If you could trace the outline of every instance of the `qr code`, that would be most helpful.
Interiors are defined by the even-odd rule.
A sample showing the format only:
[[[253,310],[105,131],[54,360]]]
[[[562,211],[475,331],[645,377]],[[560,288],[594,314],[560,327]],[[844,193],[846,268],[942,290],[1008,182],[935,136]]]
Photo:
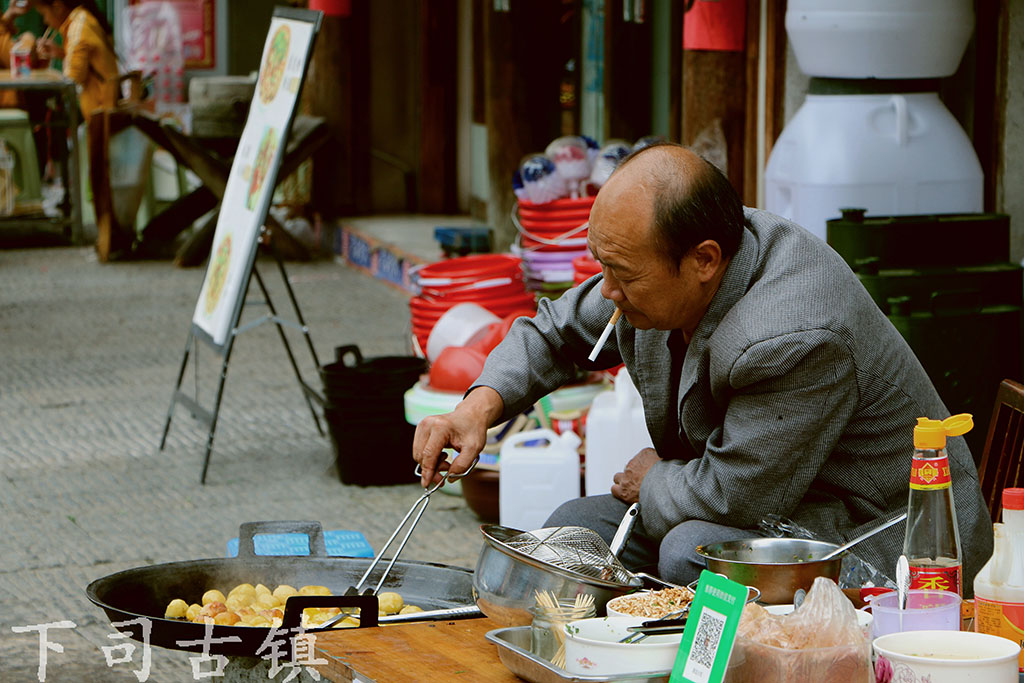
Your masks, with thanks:
[[[717,649],[728,617],[705,607],[701,614],[697,625],[695,634],[683,673],[686,678],[701,683],[705,683],[709,680]]]

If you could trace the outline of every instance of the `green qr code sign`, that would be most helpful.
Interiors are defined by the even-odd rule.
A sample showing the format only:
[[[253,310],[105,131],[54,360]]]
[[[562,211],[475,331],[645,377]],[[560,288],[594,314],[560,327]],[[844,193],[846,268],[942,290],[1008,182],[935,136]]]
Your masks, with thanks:
[[[701,574],[696,593],[669,683],[719,683],[723,680],[733,646],[740,617],[746,602],[748,591],[745,586],[705,570]]]

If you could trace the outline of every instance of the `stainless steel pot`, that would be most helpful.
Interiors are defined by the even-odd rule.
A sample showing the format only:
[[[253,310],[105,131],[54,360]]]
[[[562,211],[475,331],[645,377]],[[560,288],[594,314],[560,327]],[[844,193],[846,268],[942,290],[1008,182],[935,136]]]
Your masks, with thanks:
[[[484,542],[473,577],[473,593],[478,606],[484,614],[504,626],[522,626],[532,623],[532,616],[528,609],[536,604],[535,591],[550,591],[560,599],[571,599],[580,594],[592,595],[598,614],[602,614],[606,603],[611,599],[638,589],[644,584],[640,575],[633,576],[631,581],[626,584],[589,577],[548,564],[503,544],[522,531],[496,525],[482,525],[481,530]]]
[[[842,555],[826,560],[819,559],[840,547],[831,543],[803,539],[785,538],[753,538],[697,546],[696,553],[704,558],[707,567],[710,571],[722,574],[734,581],[758,588],[761,592],[761,602],[769,604],[788,604],[793,602],[793,595],[799,589],[809,590],[815,578],[822,576],[838,582]]]

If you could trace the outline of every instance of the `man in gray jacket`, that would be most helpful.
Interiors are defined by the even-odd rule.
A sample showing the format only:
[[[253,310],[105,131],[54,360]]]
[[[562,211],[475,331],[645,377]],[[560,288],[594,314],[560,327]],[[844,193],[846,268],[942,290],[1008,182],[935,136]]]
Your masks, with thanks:
[[[616,477],[610,495],[592,495],[559,507],[548,523],[590,526],[609,541],[629,502],[641,502],[641,519],[622,558],[629,567],[657,564],[660,577],[680,583],[694,579],[704,564],[693,552],[698,544],[748,537],[767,514],[787,516],[823,540],[841,543],[907,506],[913,427],[918,417],[941,419],[949,415],[918,360],[842,259],[829,246],[800,227],[770,213],[744,208],[725,177],[711,165],[680,146],[656,145],[633,155],[616,171],[594,201],[587,240],[603,271],[554,302],[542,301],[535,319],[520,318],[488,359],[483,373],[454,412],[421,421],[414,442],[414,458],[423,465],[423,482],[437,479],[442,447],[460,451],[451,468],[461,472],[484,445],[486,427],[512,417],[572,378],[575,368],[608,368],[624,362],[642,397],[653,448],[638,453]],[[950,438],[948,448],[963,554],[964,595],[970,595],[974,576],[992,552],[992,528],[971,455],[962,438]],[[898,524],[859,545],[858,554],[890,576],[901,550],[904,525]],[[586,358],[616,307],[624,314],[594,364]]]

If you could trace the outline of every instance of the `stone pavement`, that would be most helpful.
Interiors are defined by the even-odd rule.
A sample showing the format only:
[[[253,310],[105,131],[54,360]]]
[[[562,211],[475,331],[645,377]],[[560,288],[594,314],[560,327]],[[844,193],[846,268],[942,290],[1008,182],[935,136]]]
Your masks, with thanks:
[[[137,681],[132,671],[141,669],[141,647],[130,662],[108,666],[103,648],[123,642],[107,639],[114,632],[102,611],[88,601],[84,589],[90,581],[130,567],[225,555],[225,544],[245,521],[284,519],[321,521],[325,529],[355,529],[379,549],[421,491],[416,484],[387,487],[344,486],[338,481],[330,439],[318,435],[276,331],[268,324],[242,334],[234,346],[206,486],[198,484],[206,432],[179,406],[164,451],[157,448],[203,274],[201,269],[182,270],[164,261],[98,264],[91,248],[0,249],[0,682],[37,681],[40,640],[37,632],[12,632],[12,627],[71,621],[75,629],[52,628],[47,639],[64,649],[47,653],[46,681]],[[287,263],[287,270],[322,364],[330,361],[334,345],[358,344],[366,355],[408,355],[410,326],[406,295],[336,262]],[[402,557],[473,568],[480,545],[479,521],[458,496],[435,496]],[[149,681],[192,681],[189,654],[153,647]],[[199,347],[199,383],[202,401],[210,406],[220,359],[206,346]],[[279,311],[290,312],[280,279],[272,262],[258,264]],[[306,380],[318,384],[310,355],[296,332],[289,335]],[[263,310],[251,305],[242,323]]]

